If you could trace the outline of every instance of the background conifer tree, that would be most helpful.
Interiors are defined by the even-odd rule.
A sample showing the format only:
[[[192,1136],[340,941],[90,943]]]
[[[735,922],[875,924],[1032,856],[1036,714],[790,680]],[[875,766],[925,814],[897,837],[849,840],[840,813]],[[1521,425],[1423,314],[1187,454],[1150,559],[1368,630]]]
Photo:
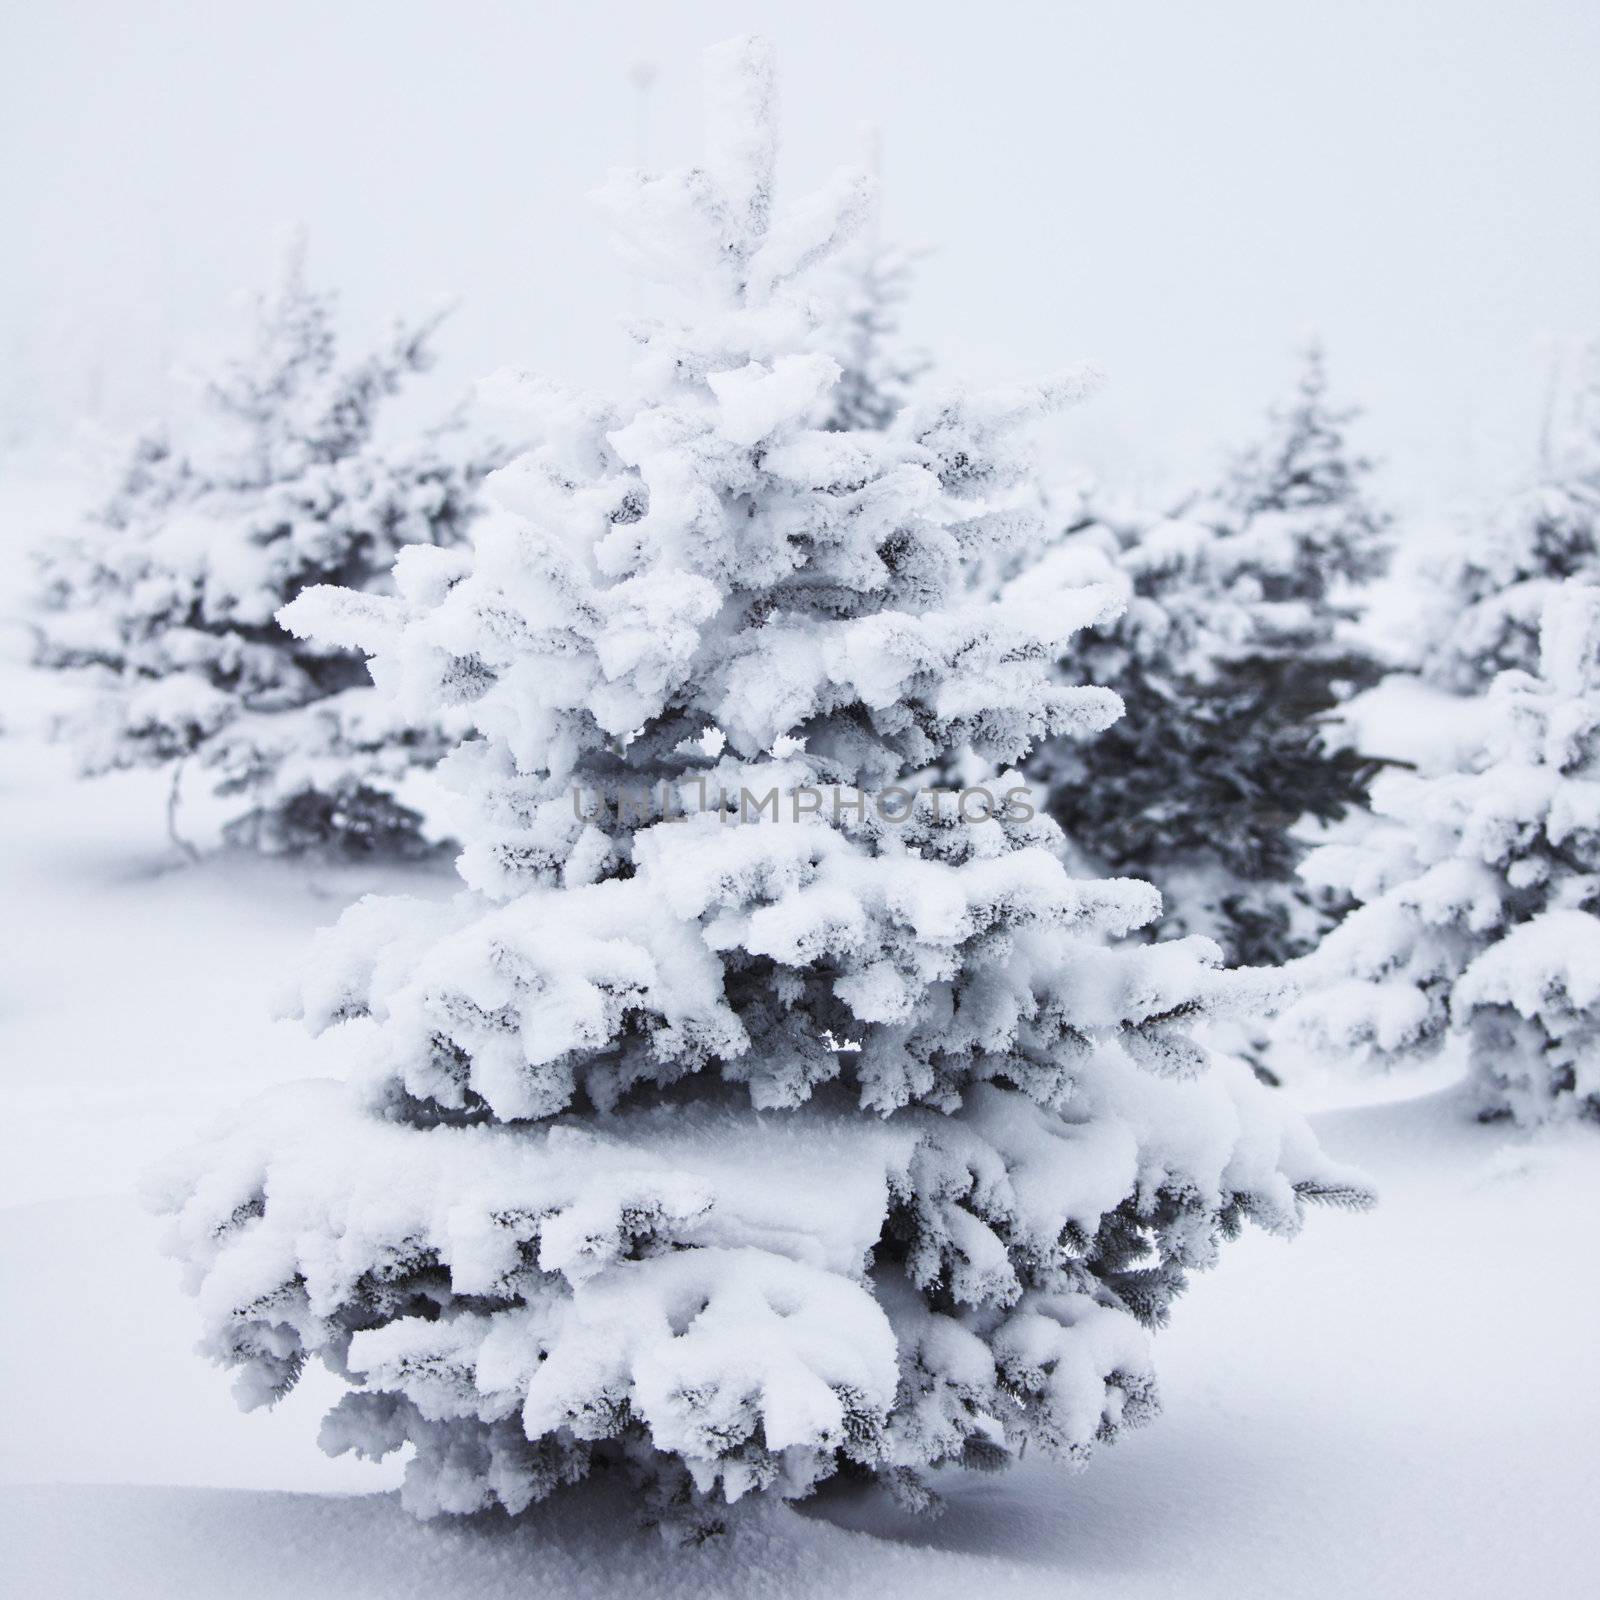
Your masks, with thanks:
[[[1426,555],[1418,564],[1417,588],[1437,594],[1422,670],[1426,679],[1460,693],[1482,692],[1501,671],[1514,667],[1533,672],[1538,665],[1540,620],[1548,594],[1570,578],[1600,579],[1600,344],[1588,349],[1571,400],[1551,422],[1533,479],[1507,495],[1467,526],[1441,562]]]
[[[448,547],[461,541],[476,510],[479,479],[493,460],[447,428],[397,446],[380,442],[375,431],[383,406],[430,363],[429,340],[439,318],[398,328],[381,348],[353,363],[338,358],[333,296],[308,287],[297,241],[276,292],[258,302],[252,350],[211,383],[189,447],[156,432],[138,440],[113,495],[43,561],[39,661],[46,666],[87,671],[88,709],[61,724],[86,773],[167,764],[198,766],[234,809],[226,836],[275,851],[333,842],[352,848],[410,848],[420,843],[419,817],[396,794],[412,767],[438,759],[446,743],[433,718],[406,724],[375,696],[359,654],[298,642],[278,625],[273,613],[312,583],[335,582],[358,589],[383,587],[397,550],[413,542]]]
[[[825,310],[819,345],[838,361],[842,375],[826,397],[824,425],[836,431],[886,428],[911,400],[932,367],[928,355],[904,343],[901,332],[901,312],[910,295],[918,252],[868,239],[853,246],[839,266],[833,291],[822,296]]]
[[[1329,731],[1329,716],[1352,691],[1375,681],[1382,667],[1352,635],[1355,590],[1381,572],[1388,553],[1388,519],[1369,497],[1369,464],[1346,445],[1345,429],[1353,414],[1330,404],[1321,351],[1308,352],[1293,403],[1273,413],[1267,439],[1237,463],[1218,493],[1166,519],[1099,513],[1093,501],[1075,508],[1071,527],[1039,565],[1022,570],[1005,592],[1019,598],[1051,572],[1114,585],[1126,606],[1113,627],[1080,634],[1063,666],[1070,677],[1116,688],[1129,714],[1086,743],[1072,737],[1045,745],[1028,768],[1049,789],[1051,810],[1086,865],[1148,877],[1166,897],[1163,933],[1200,931],[1218,939],[1233,960],[1272,965],[1305,950],[1327,922],[1294,873],[1305,849],[1298,832],[1308,821],[1332,822],[1362,800],[1376,764]]]
[[[1478,1109],[1532,1123],[1558,1116],[1600,1116],[1600,743],[1600,588],[1571,580],[1546,592],[1539,673],[1508,669],[1482,696],[1484,751],[1464,769],[1426,776],[1386,772],[1373,787],[1373,815],[1351,823],[1346,838],[1318,849],[1305,865],[1307,876],[1353,896],[1360,904],[1300,966],[1308,991],[1284,1020],[1291,1028],[1343,1057],[1356,1050],[1387,1062],[1427,1055],[1453,1035],[1464,1038]]]

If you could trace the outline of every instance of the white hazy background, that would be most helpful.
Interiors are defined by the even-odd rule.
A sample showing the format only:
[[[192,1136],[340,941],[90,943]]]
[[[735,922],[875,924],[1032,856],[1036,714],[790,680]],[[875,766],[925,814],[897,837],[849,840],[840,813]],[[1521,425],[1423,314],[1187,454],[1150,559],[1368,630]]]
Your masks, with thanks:
[[[5,0],[0,27],[0,186],[5,292],[0,298],[0,448],[39,451],[88,431],[103,438],[182,407],[182,371],[205,365],[241,335],[240,292],[271,280],[283,235],[307,224],[314,281],[338,287],[353,335],[452,295],[463,303],[444,331],[433,399],[445,401],[506,363],[582,384],[607,382],[627,359],[617,315],[637,302],[585,197],[612,164],[674,165],[698,154],[697,50],[736,31],[766,31],[782,56],[788,185],[808,185],[881,133],[885,237],[933,245],[906,327],[954,372],[1026,376],[1087,356],[1109,369],[1111,389],[1063,435],[1072,458],[1122,481],[1174,488],[1250,436],[1261,410],[1289,381],[1294,348],[1314,329],[1327,341],[1336,386],[1368,408],[1362,441],[1387,462],[1386,488],[1410,510],[1438,509],[1531,463],[1552,373],[1600,329],[1600,0],[1124,0],[1120,3],[843,3],[322,1]],[[657,75],[642,98],[629,74],[640,61]]]

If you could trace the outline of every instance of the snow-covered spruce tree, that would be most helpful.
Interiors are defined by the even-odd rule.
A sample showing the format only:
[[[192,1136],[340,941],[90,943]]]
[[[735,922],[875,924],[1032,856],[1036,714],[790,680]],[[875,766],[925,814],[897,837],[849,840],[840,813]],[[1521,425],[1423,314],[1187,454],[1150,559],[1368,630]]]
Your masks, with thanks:
[[[1380,666],[1350,635],[1353,590],[1383,570],[1389,521],[1369,498],[1366,461],[1347,450],[1343,431],[1352,414],[1329,404],[1321,352],[1308,353],[1293,404],[1273,413],[1269,440],[1239,462],[1219,494],[1171,518],[1098,517],[1082,508],[1039,567],[1021,572],[1006,592],[1024,594],[1049,569],[1116,586],[1126,605],[1112,628],[1080,634],[1063,668],[1074,681],[1105,683],[1123,697],[1128,714],[1086,743],[1075,734],[1043,746],[1028,770],[1048,791],[1050,809],[1088,865],[1150,878],[1167,901],[1162,934],[1202,932],[1218,940],[1232,960],[1273,965],[1305,950],[1327,926],[1327,907],[1316,905],[1294,872],[1306,849],[1299,833],[1309,821],[1331,822],[1362,801],[1376,764],[1328,732],[1329,716],[1355,688],[1375,682]]]
[[[1552,429],[1533,480],[1504,497],[1487,514],[1467,527],[1440,561],[1425,557],[1418,585],[1437,596],[1421,669],[1428,680],[1457,692],[1478,693],[1505,669],[1537,670],[1539,623],[1546,597],[1569,578],[1600,579],[1600,345],[1589,350],[1582,380],[1561,426]]]
[[[411,848],[420,843],[419,818],[396,794],[410,769],[437,759],[447,744],[434,719],[408,724],[374,693],[359,653],[299,642],[276,623],[274,612],[309,585],[333,581],[357,589],[385,586],[397,550],[409,544],[455,545],[476,513],[480,479],[490,465],[448,429],[396,447],[378,443],[373,432],[381,407],[430,362],[428,341],[437,320],[400,328],[378,352],[349,364],[338,359],[332,296],[308,288],[297,244],[276,293],[259,305],[253,350],[212,385],[193,448],[182,452],[160,433],[139,440],[116,491],[76,535],[48,553],[43,561],[40,664],[84,672],[90,691],[85,711],[61,724],[88,775],[133,766],[172,765],[175,785],[186,762],[207,770],[217,794],[238,798],[228,837],[274,851],[334,842],[353,848]]]
[[[303,990],[304,1015],[350,1078],[276,1091],[166,1172],[154,1189],[200,1297],[211,1355],[236,1369],[245,1403],[272,1402],[316,1359],[353,1385],[325,1422],[324,1447],[376,1456],[412,1444],[404,1498],[420,1514],[521,1507],[600,1468],[627,1470],[658,1510],[706,1528],[752,1491],[796,1498],[841,1469],[874,1473],[916,1503],[930,1465],[1003,1465],[1030,1443],[1076,1460],[1154,1408],[1147,1330],[1246,1220],[1291,1233],[1308,1198],[1362,1204],[1367,1195],[1237,1063],[1213,1062],[1184,1033],[1189,1022],[1266,999],[1272,975],[1223,971],[1206,941],[1119,946],[1159,905],[1144,883],[1072,880],[1007,764],[1039,736],[1102,725],[1120,709],[1110,693],[1050,681],[1061,634],[1106,611],[1103,592],[1054,595],[1013,611],[966,600],[962,558],[1020,530],[1009,503],[1026,470],[1018,426],[1075,398],[1083,379],[931,399],[884,432],[826,431],[809,420],[839,368],[810,349],[809,277],[845,237],[864,195],[849,175],[783,211],[774,207],[775,89],[766,47],[739,39],[710,52],[710,157],[676,176],[617,175],[603,193],[631,258],[682,291],[683,317],[638,328],[637,393],[618,405],[523,381],[537,445],[498,475],[472,551],[404,550],[394,599],[315,589],[285,614],[295,630],[372,650],[374,677],[411,710],[464,702],[481,733],[446,760],[476,809],[456,904],[368,898],[320,938]],[[919,775],[960,744],[996,763],[987,793],[918,793]]]
[[[1488,1117],[1509,1115],[1523,1123],[1600,1113],[1600,590],[1574,580],[1546,592],[1538,676],[1513,669],[1499,676],[1483,698],[1487,745],[1475,769],[1425,777],[1387,772],[1373,785],[1373,815],[1354,828],[1355,839],[1323,846],[1305,864],[1307,876],[1353,895],[1361,904],[1302,964],[1307,990],[1284,1019],[1289,1027],[1346,1058],[1353,1049],[1387,1062],[1432,1053],[1453,1033],[1464,1036],[1479,1108]]]

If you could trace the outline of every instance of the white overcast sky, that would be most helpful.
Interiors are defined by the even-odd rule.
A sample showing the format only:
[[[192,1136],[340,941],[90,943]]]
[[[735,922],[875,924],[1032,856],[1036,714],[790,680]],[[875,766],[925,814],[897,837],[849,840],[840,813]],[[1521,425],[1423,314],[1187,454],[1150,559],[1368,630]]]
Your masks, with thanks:
[[[1340,389],[1369,408],[1364,442],[1388,460],[1392,490],[1422,510],[1530,455],[1553,356],[1600,331],[1600,0],[1136,0],[673,3],[305,0],[6,0],[0,30],[0,190],[7,286],[0,308],[0,400],[9,414],[61,418],[91,408],[122,425],[163,394],[161,370],[223,347],[239,325],[239,290],[268,278],[287,227],[309,225],[314,275],[338,286],[357,329],[451,293],[464,299],[443,337],[440,398],[508,362],[578,382],[605,381],[626,356],[615,322],[630,294],[585,193],[637,147],[633,63],[656,67],[646,137],[655,166],[697,154],[697,49],[737,31],[766,31],[778,44],[784,76],[787,183],[799,188],[860,153],[865,126],[882,129],[886,232],[937,247],[922,272],[909,329],[956,370],[1024,376],[1090,356],[1110,370],[1110,391],[1061,430],[1068,452],[1100,470],[1173,482],[1205,469],[1286,382],[1296,342],[1320,330]]]

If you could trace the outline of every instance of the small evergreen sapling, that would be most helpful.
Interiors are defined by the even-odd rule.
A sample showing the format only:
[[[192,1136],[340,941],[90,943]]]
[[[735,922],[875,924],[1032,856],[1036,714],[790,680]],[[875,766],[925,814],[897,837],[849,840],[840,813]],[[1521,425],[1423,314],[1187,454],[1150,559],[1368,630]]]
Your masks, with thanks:
[[[1373,787],[1373,816],[1353,828],[1353,839],[1321,847],[1305,864],[1307,877],[1353,895],[1360,904],[1301,965],[1308,992],[1285,1017],[1287,1025],[1334,1053],[1361,1051],[1385,1062],[1433,1053],[1452,1033],[1464,1039],[1478,1108],[1487,1117],[1510,1115],[1522,1123],[1600,1115],[1600,588],[1572,580],[1546,593],[1538,675],[1512,669],[1500,675],[1481,699],[1487,731],[1484,753],[1472,768],[1430,776],[1385,773]]]
[[[928,1466],[1000,1466],[1032,1444],[1075,1461],[1152,1412],[1156,1394],[1147,1338],[1184,1282],[1248,1221],[1292,1233],[1308,1198],[1361,1204],[1366,1194],[1237,1063],[1209,1060],[1188,1025],[1272,997],[1271,977],[1223,971],[1208,943],[1118,944],[1158,909],[1146,884],[1070,878],[1051,822],[1031,815],[1010,764],[1035,740],[1117,716],[1115,695],[1051,681],[1062,636],[1108,610],[1103,591],[1045,595],[1025,610],[972,602],[965,562],[1027,526],[1012,502],[1027,485],[1020,426],[1077,398],[1085,379],[929,397],[877,432],[815,425],[838,364],[815,351],[813,275],[844,242],[867,197],[850,174],[785,210],[774,204],[775,87],[766,47],[739,39],[710,52],[711,149],[705,164],[667,177],[617,174],[604,196],[632,259],[681,290],[683,316],[640,327],[636,391],[617,403],[518,379],[538,443],[499,474],[473,550],[407,549],[392,599],[321,587],[288,608],[294,630],[372,651],[374,678],[406,708],[466,704],[479,732],[446,760],[474,816],[459,867],[471,891],[450,905],[368,898],[321,937],[303,988],[304,1015],[350,1078],[277,1091],[170,1169],[155,1188],[202,1303],[212,1356],[236,1369],[245,1403],[272,1402],[316,1359],[352,1385],[324,1424],[324,1447],[378,1456],[411,1444],[404,1499],[420,1515],[522,1507],[599,1469],[630,1472],[659,1511],[711,1528],[745,1495],[802,1496],[836,1471],[871,1473],[916,1504]],[[992,764],[988,798],[965,809],[920,787],[919,776],[964,745]]]
[[[1352,414],[1330,405],[1321,352],[1309,352],[1293,404],[1275,413],[1268,441],[1240,461],[1219,495],[1171,519],[1099,518],[1090,507],[1045,561],[1058,571],[1116,586],[1126,605],[1113,627],[1080,636],[1064,667],[1073,678],[1113,686],[1128,706],[1128,714],[1087,744],[1071,738],[1046,745],[1029,768],[1050,792],[1050,808],[1087,864],[1150,878],[1168,904],[1164,932],[1203,932],[1217,939],[1233,960],[1273,965],[1307,949],[1328,920],[1294,875],[1305,849],[1298,832],[1308,821],[1332,822],[1362,801],[1377,763],[1327,735],[1329,716],[1354,689],[1375,681],[1379,664],[1349,638],[1352,592],[1384,569],[1389,521],[1369,500],[1366,460],[1349,452],[1343,432]],[[1047,569],[1034,568],[1013,581],[1010,593],[1023,594]]]
[[[185,453],[159,433],[140,439],[115,492],[77,535],[46,554],[43,569],[40,664],[86,671],[92,690],[87,711],[62,723],[86,774],[170,763],[176,780],[187,762],[206,769],[216,792],[238,803],[226,836],[274,851],[324,844],[387,849],[418,847],[420,819],[396,793],[412,768],[438,759],[446,741],[433,716],[408,724],[374,693],[359,654],[297,641],[277,624],[273,613],[308,586],[329,581],[360,589],[384,587],[396,553],[409,544],[458,545],[477,510],[478,481],[488,466],[441,430],[405,446],[385,447],[373,437],[379,413],[410,377],[427,369],[433,321],[399,329],[383,348],[351,365],[338,360],[332,297],[308,288],[297,246],[276,293],[259,305],[253,351],[208,388],[207,432]]]

